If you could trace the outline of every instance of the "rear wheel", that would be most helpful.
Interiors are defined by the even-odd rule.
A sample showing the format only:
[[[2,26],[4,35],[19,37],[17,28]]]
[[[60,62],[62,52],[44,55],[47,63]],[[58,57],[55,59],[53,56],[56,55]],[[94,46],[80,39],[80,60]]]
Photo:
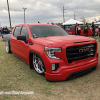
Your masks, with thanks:
[[[7,39],[6,42],[6,51],[7,53],[11,53],[10,44],[10,39]]]
[[[45,68],[43,62],[41,58],[35,54],[33,54],[33,66],[35,70],[38,74],[44,74],[45,70]]]

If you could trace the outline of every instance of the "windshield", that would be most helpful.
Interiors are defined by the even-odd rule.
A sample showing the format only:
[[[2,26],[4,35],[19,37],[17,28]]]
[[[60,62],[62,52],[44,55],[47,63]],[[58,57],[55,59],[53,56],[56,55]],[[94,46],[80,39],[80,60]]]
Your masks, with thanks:
[[[68,33],[58,26],[50,25],[38,25],[34,26],[36,25],[33,25],[29,26],[32,36],[34,34],[35,34],[37,38],[38,37],[44,37],[53,36],[66,35],[70,35]]]

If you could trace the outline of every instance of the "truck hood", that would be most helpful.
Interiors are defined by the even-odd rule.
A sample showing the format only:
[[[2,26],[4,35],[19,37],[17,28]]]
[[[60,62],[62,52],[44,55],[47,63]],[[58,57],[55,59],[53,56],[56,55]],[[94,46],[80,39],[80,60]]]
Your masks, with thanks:
[[[94,39],[87,37],[82,36],[70,35],[67,35],[63,36],[58,36],[46,37],[38,38],[36,39],[42,43],[42,44],[47,43],[45,44],[50,44],[54,47],[60,47],[65,44],[68,43],[68,44],[73,43],[86,42],[90,42],[88,41],[94,40]]]

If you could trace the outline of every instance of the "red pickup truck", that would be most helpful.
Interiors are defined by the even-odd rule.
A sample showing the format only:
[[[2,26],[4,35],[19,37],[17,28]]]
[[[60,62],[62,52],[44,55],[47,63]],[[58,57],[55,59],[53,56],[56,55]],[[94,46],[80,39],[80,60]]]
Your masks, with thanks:
[[[79,25],[81,29],[80,35],[82,36],[86,36],[86,34],[84,30],[86,25]],[[75,25],[71,26],[69,30],[66,30],[67,33],[70,33],[75,34]],[[88,36],[93,36],[93,33],[91,28],[89,28],[88,31]],[[96,36],[99,35],[98,29],[95,29],[95,34]]]
[[[11,53],[26,63],[30,66],[30,69],[34,68],[37,73],[40,74],[44,74],[46,79],[52,81],[60,81],[68,79],[72,79],[76,77],[96,69],[96,68],[98,64],[98,59],[97,44],[96,40],[87,37],[70,35],[68,33],[58,26],[49,24],[42,24],[38,23],[40,24],[26,24],[16,25],[12,31],[12,33],[10,39],[7,39],[6,42],[6,51],[9,53]]]

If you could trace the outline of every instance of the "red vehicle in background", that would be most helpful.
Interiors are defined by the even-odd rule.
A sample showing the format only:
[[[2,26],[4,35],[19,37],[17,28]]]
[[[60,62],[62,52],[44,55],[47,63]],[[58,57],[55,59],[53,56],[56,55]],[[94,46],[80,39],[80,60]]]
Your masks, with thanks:
[[[86,36],[85,30],[85,26],[87,25],[78,25],[82,28],[81,29],[80,35],[82,36]],[[75,25],[73,26],[71,26],[69,30],[66,30],[67,33],[70,33],[75,34]],[[88,36],[93,36],[93,33],[91,28],[89,28],[88,31]],[[98,29],[95,29],[95,35],[98,36],[99,34]]]

